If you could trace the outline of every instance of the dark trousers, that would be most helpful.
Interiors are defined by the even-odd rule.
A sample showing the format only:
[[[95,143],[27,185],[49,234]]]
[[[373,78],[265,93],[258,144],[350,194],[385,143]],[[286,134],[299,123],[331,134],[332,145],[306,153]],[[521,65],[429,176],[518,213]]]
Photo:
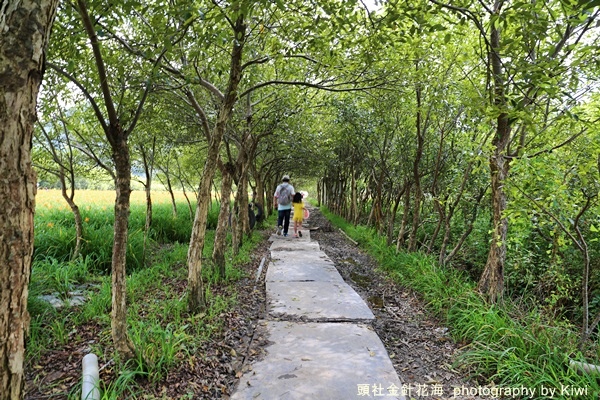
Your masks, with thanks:
[[[283,226],[283,234],[287,234],[288,232],[290,221],[291,209],[286,209],[288,210],[278,210],[278,220],[277,225],[279,226]]]

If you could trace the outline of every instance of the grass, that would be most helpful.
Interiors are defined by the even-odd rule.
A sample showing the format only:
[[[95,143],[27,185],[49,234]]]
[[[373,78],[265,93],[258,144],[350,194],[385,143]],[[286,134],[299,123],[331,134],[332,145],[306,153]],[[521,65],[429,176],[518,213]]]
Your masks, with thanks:
[[[36,262],[48,258],[52,258],[62,262],[71,259],[75,246],[75,225],[72,213],[58,190],[45,190],[39,192],[36,199],[34,258]],[[111,268],[114,214],[114,191],[79,191],[76,196],[80,209],[84,227],[83,241],[80,255],[85,258],[91,271],[108,274]],[[171,243],[176,242],[185,243],[189,241],[192,224],[186,203],[180,198],[178,204],[178,215],[174,219],[169,195],[164,192],[153,193],[153,223],[149,235],[150,243]],[[143,267],[144,253],[145,198],[138,192],[132,192],[128,242],[127,263],[129,272]],[[218,207],[215,202],[209,212],[207,228],[214,229],[218,216]]]
[[[341,218],[330,213],[324,206],[321,210],[333,224],[341,228],[376,259],[381,269],[395,281],[420,293],[432,313],[446,321],[456,341],[468,343],[466,350],[457,358],[456,365],[483,385],[496,385],[509,388],[522,387],[538,389],[532,398],[545,399],[549,396],[541,394],[541,389],[557,389],[552,399],[597,398],[600,393],[600,380],[596,377],[578,373],[568,367],[570,359],[600,364],[597,356],[587,360],[577,349],[578,332],[576,328],[568,323],[550,319],[540,310],[534,308],[525,312],[509,299],[497,305],[488,305],[476,291],[475,283],[456,270],[440,267],[433,258],[421,253],[396,252],[395,246],[387,246],[386,239],[377,235],[374,231],[363,226],[353,226]],[[560,393],[565,386],[586,391],[583,395],[572,391]]]
[[[187,211],[187,205],[180,205],[179,218],[173,218],[170,202],[155,201],[153,229],[150,236],[152,252],[147,255],[145,264],[141,264],[143,233],[139,228],[144,222],[145,205],[132,203],[131,212],[127,269],[128,332],[138,352],[138,359],[125,365],[118,362],[113,380],[102,383],[103,399],[135,398],[142,392],[137,385],[141,376],[154,385],[165,378],[168,372],[202,349],[211,338],[224,329],[222,316],[236,304],[236,295],[227,285],[244,277],[244,271],[239,267],[251,261],[250,254],[263,239],[257,233],[246,241],[235,258],[229,249],[226,254],[226,282],[219,281],[209,262],[212,252],[214,230],[207,230],[203,259],[203,279],[206,284],[207,309],[203,314],[193,315],[188,314],[185,289],[187,277],[187,252],[192,222]],[[115,357],[110,353],[111,343],[110,311],[111,307],[111,279],[109,275],[112,240],[112,206],[98,201],[103,197],[96,193],[94,205],[81,204],[86,227],[83,256],[69,261],[74,242],[74,229],[72,216],[66,207],[57,207],[58,199],[51,200],[39,199],[35,223],[36,228],[35,258],[33,263],[28,304],[31,315],[31,328],[27,346],[27,365],[33,365],[49,352],[58,351],[81,338],[86,326],[97,332],[97,337],[91,345],[83,343],[105,361]],[[89,285],[87,302],[73,309],[56,310],[37,296],[45,294],[57,294],[62,298],[68,298],[70,292],[80,284]],[[213,207],[209,221],[209,228],[216,223],[218,207]],[[70,389],[69,399],[81,397],[76,385]]]

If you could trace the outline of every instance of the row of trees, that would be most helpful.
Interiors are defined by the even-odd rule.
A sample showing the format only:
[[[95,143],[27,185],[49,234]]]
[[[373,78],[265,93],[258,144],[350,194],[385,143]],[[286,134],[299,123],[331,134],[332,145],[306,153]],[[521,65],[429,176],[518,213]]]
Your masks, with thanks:
[[[151,191],[153,179],[159,179],[171,193],[180,188],[197,202],[188,255],[188,304],[191,312],[199,312],[205,305],[201,255],[204,244],[208,209],[213,187],[221,193],[221,208],[215,240],[214,261],[224,275],[224,250],[230,210],[229,198],[235,184],[235,207],[239,212],[232,225],[234,251],[240,246],[248,229],[247,209],[249,185],[255,200],[270,209],[270,195],[281,173],[291,170],[293,158],[305,158],[318,144],[313,141],[310,133],[299,131],[307,126],[301,114],[312,107],[309,89],[347,91],[376,84],[357,63],[344,64],[348,30],[339,28],[365,14],[353,1],[272,2],[265,0],[208,1],[192,2],[178,0],[141,2],[125,0],[109,3],[93,0],[53,1],[6,1],[0,8],[0,59],[2,107],[2,145],[3,204],[11,204],[2,211],[2,262],[11,267],[2,270],[2,324],[0,328],[0,399],[22,397],[24,344],[28,322],[26,303],[33,239],[35,177],[32,167],[32,154],[39,173],[56,177],[76,219],[78,243],[85,236],[77,206],[76,183],[80,178],[112,180],[116,192],[112,276],[112,338],[121,361],[135,357],[136,351],[127,335],[126,270],[127,232],[132,175],[140,177],[147,192],[147,230],[152,225]],[[34,133],[36,97],[45,71],[39,106],[39,122]],[[181,212],[173,200],[173,213]]]
[[[600,164],[597,77],[598,3],[593,1],[568,2],[562,1],[530,2],[495,1],[488,5],[481,2],[445,2],[432,0],[419,2],[409,7],[400,2],[388,2],[380,12],[371,16],[376,35],[372,45],[394,43],[393,49],[373,65],[389,77],[385,89],[369,91],[368,96],[339,96],[329,105],[334,111],[327,124],[335,136],[330,145],[337,158],[330,158],[319,186],[319,200],[350,220],[367,223],[400,249],[436,254],[440,264],[466,268],[478,281],[478,289],[491,303],[501,299],[507,287],[515,294],[526,295],[531,288],[541,304],[582,324],[582,344],[600,319],[599,308],[592,306],[596,317],[590,318],[590,304],[595,305],[599,296],[598,231]]]

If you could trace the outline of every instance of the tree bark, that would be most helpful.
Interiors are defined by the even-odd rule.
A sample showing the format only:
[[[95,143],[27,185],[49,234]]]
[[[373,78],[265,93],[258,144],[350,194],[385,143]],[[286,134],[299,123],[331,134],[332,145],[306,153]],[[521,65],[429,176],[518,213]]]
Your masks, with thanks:
[[[399,231],[396,246],[396,250],[400,252],[400,249],[404,247],[405,242],[405,238],[406,226],[408,221],[410,208],[411,188],[412,182],[408,182],[406,186],[406,190],[404,195],[403,216],[401,221],[401,225]]]
[[[232,178],[233,166],[227,162],[222,169],[221,197],[220,204],[220,210],[215,234],[212,258],[214,264],[217,270],[218,275],[221,279],[225,279],[226,275],[226,266],[225,257],[226,241],[229,221],[230,209],[230,200],[232,185]]]
[[[146,180],[144,185],[145,189],[146,205],[146,216],[144,230],[142,264],[145,263],[147,247],[148,238],[152,224],[153,212],[151,190],[153,171],[153,163],[155,151],[156,137],[153,137],[153,141],[152,145],[151,154],[147,154],[144,144],[139,146],[142,158]]]
[[[81,249],[81,245],[83,237],[83,223],[80,210],[77,204],[73,200],[74,196],[73,187],[71,191],[71,195],[67,194],[66,187],[66,183],[63,176],[61,180],[61,192],[63,197],[68,204],[74,216],[75,225],[76,231],[76,242],[74,250],[71,257],[71,260],[75,260],[79,255]],[[74,185],[74,180],[72,184]]]
[[[221,104],[216,124],[210,139],[207,156],[202,173],[196,211],[187,259],[188,265],[188,307],[190,312],[195,313],[203,310],[206,306],[202,276],[202,252],[204,245],[208,212],[211,194],[210,192],[211,182],[215,172],[221,143],[237,97],[237,90],[242,74],[241,62],[246,31],[243,14],[239,14],[234,26],[235,39],[233,45],[231,60],[231,65],[227,90]]]
[[[156,143],[156,137],[153,137],[151,153],[148,154],[143,144],[139,146],[141,152],[144,170],[146,177],[145,188],[146,206],[146,213],[145,228],[146,236],[152,224],[153,211],[152,206],[151,188],[154,165],[154,158]]]
[[[0,205],[0,262],[2,266],[0,270],[0,400],[21,399],[24,395],[24,346],[29,327],[30,318],[27,308],[27,301],[33,249],[33,218],[35,206],[36,178],[31,159],[31,147],[34,123],[36,119],[36,101],[43,74],[45,53],[58,2],[54,0],[31,1],[27,0],[15,1],[1,2],[0,9]]]
[[[424,141],[424,137],[421,120],[422,119],[421,104],[421,100],[422,92],[420,84],[417,84],[416,91],[417,108],[416,119],[417,147],[415,157],[413,164],[414,201],[413,210],[413,221],[411,231],[409,236],[408,251],[415,251],[416,249],[417,232],[420,220],[420,211],[422,194],[420,178],[420,164],[423,153]],[[418,60],[416,65],[417,73],[419,68]]]
[[[357,190],[357,181],[356,177],[357,173],[356,173],[353,165],[351,172],[351,206],[350,211],[351,221],[354,225],[358,225],[359,215],[358,209]]]
[[[175,220],[177,217],[177,206],[175,197],[168,169],[165,172],[166,179],[167,189],[170,195],[172,205],[172,209],[173,217]]]
[[[502,297],[504,289],[504,265],[506,257],[506,238],[508,226],[508,221],[504,214],[507,203],[507,197],[504,188],[509,169],[509,160],[504,157],[510,140],[511,124],[506,112],[502,111],[496,121],[496,131],[492,142],[494,149],[489,161],[491,177],[492,207],[492,220],[493,226],[490,247],[486,264],[477,286],[478,291],[485,295],[492,304]],[[502,62],[499,55],[500,43],[500,33],[498,29],[492,28],[490,39],[491,50],[490,54],[494,85],[494,97],[495,105],[501,110],[505,108],[506,104]]]
[[[128,222],[130,211],[131,175],[131,168],[128,144],[125,136],[117,125],[111,136],[119,138],[113,145],[113,156],[116,172],[116,180],[115,184],[116,192],[115,208],[114,239],[112,255],[112,299],[111,322],[112,336],[115,349],[120,356],[127,360],[135,358],[135,352],[133,344],[129,338],[127,332],[126,280],[126,257],[128,238]]]
[[[136,118],[127,130],[122,126],[113,100],[109,84],[109,80],[101,49],[100,42],[89,14],[84,0],[78,0],[77,4],[79,13],[90,42],[100,82],[100,86],[108,120],[99,111],[96,106],[97,118],[102,126],[106,137],[111,147],[115,170],[115,191],[116,189],[114,232],[111,267],[112,271],[112,293],[111,326],[113,343],[116,351],[123,360],[130,360],[135,358],[135,349],[127,333],[126,280],[126,258],[128,238],[128,221],[130,210],[131,176],[131,168],[129,146],[127,141],[129,134],[135,125]],[[138,107],[140,112],[147,94],[147,89]]]

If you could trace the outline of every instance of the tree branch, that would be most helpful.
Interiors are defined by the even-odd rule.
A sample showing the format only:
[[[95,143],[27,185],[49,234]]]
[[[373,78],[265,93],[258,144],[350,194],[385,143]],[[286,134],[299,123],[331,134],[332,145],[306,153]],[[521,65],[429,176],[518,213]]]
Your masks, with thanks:
[[[98,105],[95,101],[91,95],[79,80],[59,66],[49,61],[46,61],[46,65],[59,74],[66,78],[77,86],[88,100],[98,120],[102,126],[103,130],[109,129],[104,119],[104,117]]]
[[[272,85],[286,85],[308,87],[326,91],[335,92],[344,92],[359,91],[371,89],[380,87],[384,85],[384,83],[380,83],[375,85],[363,87],[355,88],[337,88],[340,86],[344,84],[344,83],[337,84],[328,86],[327,85],[308,83],[309,82],[293,81],[273,80],[271,81],[263,82],[248,89],[240,94],[240,98],[254,91],[267,86]]]

